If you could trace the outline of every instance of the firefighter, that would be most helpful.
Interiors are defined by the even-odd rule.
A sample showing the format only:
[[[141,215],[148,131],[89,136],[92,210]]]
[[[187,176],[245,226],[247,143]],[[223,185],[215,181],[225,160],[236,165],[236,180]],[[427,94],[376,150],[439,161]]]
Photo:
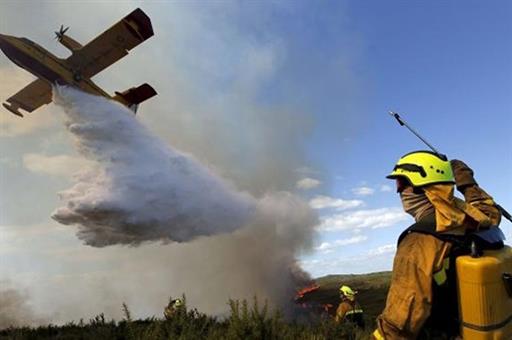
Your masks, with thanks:
[[[175,299],[171,299],[169,303],[166,307],[164,311],[164,315],[166,320],[170,320],[171,319],[175,316],[179,309],[183,308],[184,306],[183,300],[179,298]]]
[[[377,320],[377,328],[373,334],[373,338],[379,340],[416,339],[431,312],[433,287],[445,284],[452,235],[465,235],[468,231],[488,228],[499,225],[501,215],[491,197],[479,187],[473,176],[473,172],[464,162],[457,160],[448,161],[444,156],[428,151],[418,151],[407,154],[399,160],[388,178],[395,180],[404,210],[415,218],[416,223],[405,230],[399,238],[397,250],[394,260],[392,277],[385,308]],[[464,196],[465,201],[454,197],[454,184]]]
[[[336,311],[335,320],[338,324],[339,323],[346,321],[352,322],[361,328],[364,328],[363,310],[355,298],[357,291],[352,290],[349,286],[343,285],[339,288],[340,292],[340,297],[341,301]]]

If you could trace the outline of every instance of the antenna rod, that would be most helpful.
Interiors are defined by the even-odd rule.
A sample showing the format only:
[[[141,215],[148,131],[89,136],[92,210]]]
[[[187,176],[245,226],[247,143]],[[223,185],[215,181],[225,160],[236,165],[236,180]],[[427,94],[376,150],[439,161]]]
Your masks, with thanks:
[[[424,143],[433,151],[439,155],[443,155],[439,152],[429,143],[421,136],[410,126],[402,119],[398,113],[389,110],[389,114],[395,118],[401,126],[405,126],[406,127],[416,136]]]
[[[444,160],[448,160],[446,156],[440,153],[429,143],[422,137],[410,126],[402,119],[398,113],[389,110],[389,114],[395,118],[401,126],[405,126],[406,127],[416,136],[423,142],[433,151],[439,156],[443,158]],[[499,204],[495,204],[496,208],[501,212],[502,216],[509,220],[511,223],[512,221],[512,215],[508,212],[501,206]]]

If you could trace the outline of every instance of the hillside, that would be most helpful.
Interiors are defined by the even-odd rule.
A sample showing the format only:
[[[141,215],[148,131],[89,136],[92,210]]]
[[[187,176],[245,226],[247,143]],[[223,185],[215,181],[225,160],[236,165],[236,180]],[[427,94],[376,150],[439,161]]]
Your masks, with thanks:
[[[345,284],[358,291],[358,300],[366,313],[367,319],[374,320],[382,311],[384,307],[391,276],[391,272],[379,272],[375,273],[356,275],[330,275],[318,278],[314,281],[321,287],[317,290],[310,293],[305,297],[305,301],[321,304],[329,304],[333,305],[335,310],[340,300],[339,297],[339,289],[340,285]]]

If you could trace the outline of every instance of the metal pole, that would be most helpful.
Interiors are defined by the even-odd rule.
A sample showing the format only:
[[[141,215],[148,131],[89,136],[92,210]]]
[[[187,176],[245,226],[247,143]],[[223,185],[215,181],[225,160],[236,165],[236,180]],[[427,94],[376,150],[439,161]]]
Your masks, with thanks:
[[[410,126],[402,119],[398,113],[391,111],[389,111],[389,114],[395,118],[401,126],[405,126],[406,127],[415,135],[422,141],[432,150],[437,154],[441,156],[443,155],[439,152],[429,143],[421,136]]]
[[[401,126],[405,126],[406,127],[416,136],[423,142],[433,151],[439,156],[446,160],[447,160],[447,157],[439,152],[429,143],[422,137],[410,126],[402,119],[398,113],[389,110],[389,114],[395,118]],[[511,214],[506,211],[503,207],[498,204],[495,204],[496,208],[500,211],[503,217],[504,217],[511,222],[512,222],[512,218]]]

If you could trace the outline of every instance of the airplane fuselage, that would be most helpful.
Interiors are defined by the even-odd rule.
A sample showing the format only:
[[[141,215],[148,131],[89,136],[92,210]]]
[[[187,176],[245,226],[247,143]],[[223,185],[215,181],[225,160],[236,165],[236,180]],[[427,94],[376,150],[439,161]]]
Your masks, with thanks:
[[[0,48],[9,59],[19,66],[28,71],[37,77],[46,81],[51,84],[68,85],[76,87],[86,92],[111,98],[113,98],[105,92],[90,79],[81,77],[80,70],[73,70],[66,60],[57,57],[39,45],[26,38],[21,38],[0,34]]]
[[[129,51],[154,35],[150,18],[138,7],[88,43],[83,45],[64,33],[69,29],[61,26],[60,30],[55,32],[57,40],[73,53],[66,59],[59,58],[29,39],[22,37],[16,37],[0,34],[0,48],[8,58],[16,64],[38,77],[4,101],[1,105],[16,116],[23,117],[25,112],[30,113],[42,106],[48,104],[52,101],[52,85],[56,84],[72,86],[92,95],[101,96],[118,102],[136,113],[138,105],[158,93],[147,83],[121,91],[116,91],[112,97],[93,82],[91,78],[128,54]]]

